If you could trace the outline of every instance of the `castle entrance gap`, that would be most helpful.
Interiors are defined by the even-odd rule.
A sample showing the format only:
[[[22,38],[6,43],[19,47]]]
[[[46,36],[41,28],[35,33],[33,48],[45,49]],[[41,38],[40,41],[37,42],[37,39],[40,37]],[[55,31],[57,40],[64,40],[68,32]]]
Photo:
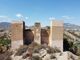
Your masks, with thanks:
[[[41,44],[47,44],[48,46],[49,40],[49,35],[47,31],[48,30],[42,29],[41,30]]]
[[[24,45],[28,45],[32,43],[34,39],[34,35],[31,29],[26,29],[24,33]]]

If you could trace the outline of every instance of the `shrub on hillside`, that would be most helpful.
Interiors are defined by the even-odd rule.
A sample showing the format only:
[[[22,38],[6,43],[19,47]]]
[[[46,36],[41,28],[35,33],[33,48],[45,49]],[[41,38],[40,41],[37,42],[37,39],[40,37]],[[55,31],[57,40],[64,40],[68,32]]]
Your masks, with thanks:
[[[8,50],[10,48],[11,40],[5,35],[4,35],[0,37],[0,53],[6,52],[6,50]]]
[[[7,51],[4,53],[0,54],[0,60],[11,60],[11,57],[9,57],[13,54],[11,53],[13,52]]]
[[[28,47],[26,46],[20,46],[17,51],[15,55],[17,56],[21,56],[23,53],[27,51]]]
[[[73,46],[73,53],[74,53],[79,56],[80,56],[80,42],[76,42]]]
[[[42,60],[41,57],[37,56],[32,56],[32,60]]]

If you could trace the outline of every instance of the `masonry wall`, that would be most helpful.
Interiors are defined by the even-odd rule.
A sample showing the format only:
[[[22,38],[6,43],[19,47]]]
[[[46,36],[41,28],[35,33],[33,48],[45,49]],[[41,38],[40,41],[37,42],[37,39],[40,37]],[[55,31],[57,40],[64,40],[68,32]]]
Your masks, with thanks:
[[[49,40],[49,35],[48,30],[44,29],[41,29],[41,44],[47,44],[48,46]]]
[[[54,48],[55,47],[56,47],[62,51],[63,51],[63,30],[64,32],[63,26],[63,22],[62,21],[58,21],[54,20],[55,21],[51,21],[51,25],[50,28],[51,26],[50,30],[50,34],[49,45]]]
[[[35,23],[34,30],[34,42],[38,43],[36,44],[41,44],[41,27],[40,23],[36,22],[38,23]]]
[[[63,22],[59,21],[51,21],[51,23],[50,30],[42,29],[41,30],[41,26],[40,23],[35,23],[33,31],[31,30],[27,31],[26,29],[25,31],[25,23],[22,21],[18,21],[16,22],[12,22],[11,25],[11,40],[12,40],[11,44],[13,49],[15,49],[19,47],[19,46],[24,44],[25,43],[29,40],[29,41],[32,40],[30,41],[35,40],[33,41],[39,44],[44,44],[45,43],[52,47],[56,47],[60,49],[62,52],[63,50],[63,33],[64,29],[63,26]]]
[[[12,49],[16,49],[17,48],[21,45],[23,45],[23,39],[24,33],[23,35],[24,29],[25,25],[24,27],[24,22],[22,21],[14,21],[16,22],[12,22],[11,25],[11,43],[12,47],[11,45]]]

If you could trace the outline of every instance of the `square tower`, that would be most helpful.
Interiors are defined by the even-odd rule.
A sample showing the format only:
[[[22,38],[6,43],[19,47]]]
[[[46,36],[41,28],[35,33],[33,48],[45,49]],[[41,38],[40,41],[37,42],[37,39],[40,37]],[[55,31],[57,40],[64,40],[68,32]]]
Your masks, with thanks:
[[[34,42],[39,43],[37,44],[41,44],[41,26],[39,22],[37,22],[36,24],[35,22],[34,31]]]
[[[24,22],[22,21],[13,21],[11,24],[11,45],[12,49],[16,49],[19,48],[20,45],[23,45],[23,34],[25,26],[24,27]]]
[[[60,49],[60,51],[63,51],[63,32],[64,30],[63,25],[63,21],[59,21],[53,20],[51,22],[50,30],[50,34],[49,45],[54,48],[54,47],[58,47],[56,48]]]

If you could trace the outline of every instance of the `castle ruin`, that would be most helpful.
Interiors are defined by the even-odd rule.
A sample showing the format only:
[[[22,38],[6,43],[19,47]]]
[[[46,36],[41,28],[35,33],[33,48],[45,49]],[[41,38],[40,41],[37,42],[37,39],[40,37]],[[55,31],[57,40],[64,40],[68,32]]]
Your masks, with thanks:
[[[52,48],[53,47],[60,49],[62,52],[63,50],[63,29],[64,31],[63,26],[63,21],[59,21],[53,20],[55,21],[51,21],[50,32],[50,37],[49,44]]]
[[[13,21],[11,24],[11,45],[12,49],[16,49],[20,46],[26,44],[28,44],[26,45],[33,43],[31,42],[36,42],[38,44],[46,44],[52,47],[56,47],[60,49],[62,52],[63,50],[63,30],[64,30],[63,26],[63,22],[61,21],[52,20],[51,23],[50,29],[48,28],[42,28],[40,23],[38,22],[36,22],[34,26],[31,28],[25,28],[25,22],[23,21]]]

